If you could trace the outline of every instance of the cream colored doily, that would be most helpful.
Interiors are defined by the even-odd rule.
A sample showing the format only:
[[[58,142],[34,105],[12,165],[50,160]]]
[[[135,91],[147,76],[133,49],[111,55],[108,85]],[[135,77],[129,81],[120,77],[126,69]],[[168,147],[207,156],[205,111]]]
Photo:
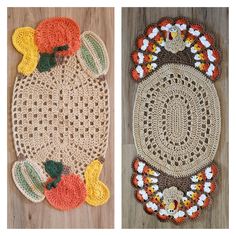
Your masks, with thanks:
[[[216,153],[220,136],[221,123],[220,108],[220,104],[214,83],[208,79],[200,72],[190,66],[175,64],[166,64],[151,75],[147,79],[140,82],[137,90],[133,116],[133,133],[138,155],[157,169],[176,177],[180,177],[193,174],[213,161],[214,157]]]
[[[43,163],[48,159],[62,162],[71,168],[71,172],[83,175],[88,164],[95,159],[104,158],[108,143],[109,121],[109,94],[107,81],[93,78],[87,74],[82,68],[76,55],[71,57],[66,58],[64,62],[47,72],[39,73],[37,70],[29,76],[16,78],[13,94],[12,108],[13,128],[13,133],[16,151],[17,155],[22,154],[28,158],[33,159],[41,165],[44,171]]]

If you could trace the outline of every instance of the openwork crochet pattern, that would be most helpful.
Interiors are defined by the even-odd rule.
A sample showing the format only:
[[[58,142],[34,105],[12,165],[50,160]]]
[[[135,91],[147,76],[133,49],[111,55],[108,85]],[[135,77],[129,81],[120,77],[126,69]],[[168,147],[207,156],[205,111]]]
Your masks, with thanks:
[[[39,23],[35,30],[31,28],[24,28],[16,29],[13,36],[13,44],[19,52],[23,54],[23,59],[18,68],[21,74],[17,76],[15,81],[12,100],[12,113],[13,135],[16,153],[18,157],[25,156],[23,162],[19,159],[13,166],[12,172],[14,182],[23,195],[33,202],[40,202],[46,197],[47,201],[55,208],[62,210],[69,210],[78,207],[85,202],[93,206],[104,205],[111,195],[108,188],[99,178],[105,158],[108,143],[110,111],[109,106],[109,89],[108,84],[104,77],[109,67],[109,59],[105,45],[97,35],[89,31],[84,32],[80,38],[79,26],[71,19],[59,17],[46,19]]]
[[[143,204],[145,211],[149,214],[155,214],[159,220],[170,220],[176,223],[183,223],[186,218],[195,219],[200,215],[201,209],[206,208],[211,202],[211,193],[215,191],[216,186],[215,179],[218,171],[216,166],[213,162],[219,143],[221,127],[220,105],[218,96],[213,82],[220,76],[220,54],[214,44],[214,39],[209,33],[205,32],[201,25],[191,23],[185,18],[163,18],[157,23],[148,26],[145,33],[137,37],[137,49],[132,52],[131,57],[135,65],[130,74],[134,80],[139,82],[136,95],[133,113],[133,132],[134,140],[137,151],[137,156],[133,163],[133,170],[132,183],[136,189],[135,193],[136,199]]]
[[[136,100],[134,108],[133,126],[135,142],[138,154],[145,160],[152,165],[166,173],[177,177],[186,176],[191,174],[199,170],[203,167],[212,162],[216,153],[220,135],[220,106],[219,101],[215,87],[209,79],[208,81],[202,73],[189,66],[178,64],[166,64],[161,68],[139,84],[136,96]]]
[[[105,157],[105,153],[107,148],[109,127],[109,94],[107,81],[101,81],[96,78],[91,78],[83,71],[76,55],[64,59],[63,64],[59,65],[49,72],[40,73],[36,70],[34,74],[25,78],[20,76],[16,78],[13,95],[12,116],[13,114],[13,133],[17,156],[21,153],[32,159],[36,160],[44,169],[43,164],[48,158],[57,161],[62,161],[65,165],[70,166],[72,173],[83,175],[87,166],[91,161],[100,157]]]

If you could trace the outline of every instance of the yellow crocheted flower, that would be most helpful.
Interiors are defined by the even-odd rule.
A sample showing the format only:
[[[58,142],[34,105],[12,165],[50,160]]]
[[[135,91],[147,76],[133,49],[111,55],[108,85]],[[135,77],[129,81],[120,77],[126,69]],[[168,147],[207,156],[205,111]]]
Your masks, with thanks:
[[[35,43],[35,37],[34,39],[35,34],[35,30],[33,28],[29,27],[20,27],[22,28],[17,28],[13,34],[12,39],[13,44],[14,46],[17,50],[19,52],[23,55],[23,57],[21,61],[18,65],[18,72],[23,74],[24,75],[30,75],[35,69],[37,65],[39,57],[38,49]]]
[[[110,197],[110,192],[108,188],[104,183],[99,180],[99,178],[103,165],[100,161],[96,160],[92,161],[85,171],[85,176],[87,193],[86,202],[91,205],[93,206],[97,206],[102,205],[106,203]]]

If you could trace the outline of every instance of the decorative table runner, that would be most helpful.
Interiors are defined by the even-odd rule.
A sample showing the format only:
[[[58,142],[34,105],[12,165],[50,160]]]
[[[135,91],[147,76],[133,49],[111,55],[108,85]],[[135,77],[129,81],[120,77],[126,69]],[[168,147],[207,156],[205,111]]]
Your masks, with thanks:
[[[214,84],[220,73],[219,63],[220,59],[220,52],[216,49],[213,36],[205,31],[201,25],[191,23],[185,18],[162,18],[158,23],[148,26],[145,32],[137,38],[137,49],[130,55],[135,65],[131,72],[132,77],[138,84],[133,113],[133,134],[138,156],[133,162],[133,169],[132,184],[137,188],[135,192],[136,199],[143,204],[145,212],[156,216],[161,220],[171,220],[175,223],[180,223],[188,219],[194,219],[199,216],[201,210],[209,205],[211,201],[211,194],[216,188],[215,178],[217,174],[217,168],[214,160],[220,137],[221,126],[220,103]]]
[[[18,159],[13,165],[12,173],[15,184],[24,196],[33,202],[41,202],[45,197],[52,206],[61,210],[67,210],[78,207],[85,201],[89,204],[95,206],[102,205],[108,201],[110,194],[106,185],[99,180],[99,176],[102,169],[108,143],[109,125],[109,93],[108,84],[104,77],[109,67],[109,59],[104,43],[94,32],[86,31],[81,36],[79,26],[72,19],[59,17],[44,20],[34,29],[30,27],[17,28],[12,36],[13,46],[24,56],[18,66],[19,74],[16,78],[13,92],[12,111],[13,133],[15,148]]]

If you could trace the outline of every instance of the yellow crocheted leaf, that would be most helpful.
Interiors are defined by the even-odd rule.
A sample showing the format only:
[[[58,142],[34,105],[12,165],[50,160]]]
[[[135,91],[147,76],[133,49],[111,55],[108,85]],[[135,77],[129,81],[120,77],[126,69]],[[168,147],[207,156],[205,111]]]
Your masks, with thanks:
[[[13,44],[17,51],[21,53],[23,57],[21,61],[18,65],[18,72],[23,74],[24,75],[30,75],[35,69],[37,65],[39,56],[38,49],[35,43],[35,31],[33,28],[29,27],[20,27],[22,28],[17,28],[14,32],[12,36],[12,40]]]
[[[107,186],[102,182],[99,179],[100,174],[103,167],[103,163],[102,165],[101,162],[97,160],[96,160],[92,162],[91,162],[89,166],[86,168],[85,175],[86,185],[87,191],[87,195],[86,202],[91,205],[93,206],[97,206],[102,205],[106,203],[110,197],[110,192]]]

